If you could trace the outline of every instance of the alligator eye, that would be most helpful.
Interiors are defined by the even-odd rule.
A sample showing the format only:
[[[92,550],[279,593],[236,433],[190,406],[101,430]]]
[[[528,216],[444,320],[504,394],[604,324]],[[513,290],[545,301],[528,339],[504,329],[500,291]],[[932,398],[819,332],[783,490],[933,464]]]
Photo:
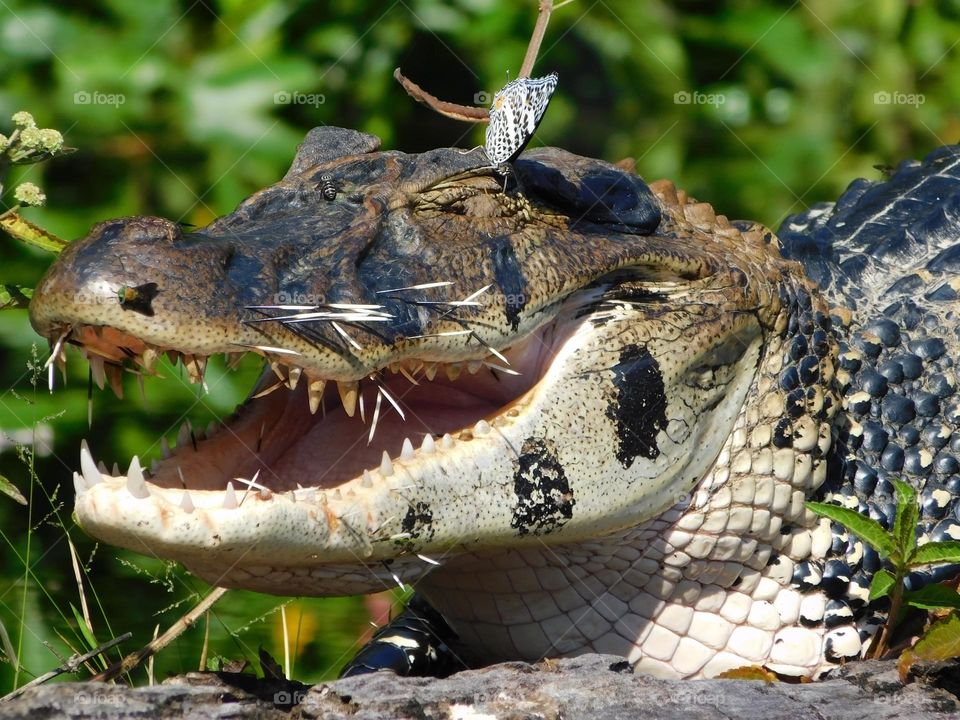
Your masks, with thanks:
[[[159,292],[157,284],[152,282],[136,286],[121,286],[118,290],[118,300],[121,307],[125,310],[132,310],[151,317],[155,314],[152,308],[152,301]]]
[[[331,176],[325,174],[320,176],[320,183],[321,181],[320,190],[323,198],[329,201],[335,200],[338,194],[338,190]]]

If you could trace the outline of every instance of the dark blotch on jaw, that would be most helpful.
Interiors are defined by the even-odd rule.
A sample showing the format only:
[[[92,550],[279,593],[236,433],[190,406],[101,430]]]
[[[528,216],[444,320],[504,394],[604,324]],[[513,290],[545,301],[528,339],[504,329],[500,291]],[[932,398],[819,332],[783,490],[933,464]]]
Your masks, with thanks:
[[[419,501],[410,506],[401,523],[401,530],[410,536],[395,541],[395,546],[413,550],[415,545],[432,540],[435,531],[432,525],[433,521],[433,515],[429,503]]]
[[[518,329],[521,312],[526,304],[528,283],[509,237],[499,237],[489,242],[491,260],[496,281],[503,294],[506,308],[506,318],[514,332]]]
[[[545,535],[560,527],[572,517],[575,500],[563,467],[548,441],[542,438],[532,437],[524,440],[514,476],[514,490],[517,500],[510,526],[518,530],[518,535]]]
[[[656,440],[657,434],[667,427],[665,389],[662,374],[657,362],[645,347],[632,344],[621,349],[619,362],[613,366],[613,381],[617,391],[617,401],[608,406],[606,415],[617,424],[617,443],[616,456],[623,467],[629,468],[638,456],[654,460],[660,453]]]

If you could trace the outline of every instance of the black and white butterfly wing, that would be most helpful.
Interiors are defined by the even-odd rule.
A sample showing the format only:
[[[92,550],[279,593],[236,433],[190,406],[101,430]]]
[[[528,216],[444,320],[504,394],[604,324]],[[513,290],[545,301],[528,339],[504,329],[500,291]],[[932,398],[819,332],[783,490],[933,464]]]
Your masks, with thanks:
[[[505,164],[513,161],[522,151],[532,137],[544,115],[558,81],[556,72],[542,78],[519,78],[509,83],[495,95],[490,111],[490,116],[485,139],[485,150],[492,166],[498,169]]]

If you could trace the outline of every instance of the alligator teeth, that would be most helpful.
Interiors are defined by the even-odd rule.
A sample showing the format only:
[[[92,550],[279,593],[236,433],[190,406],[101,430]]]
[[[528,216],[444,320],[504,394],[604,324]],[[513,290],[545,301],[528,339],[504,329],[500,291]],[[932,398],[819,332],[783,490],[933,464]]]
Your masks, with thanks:
[[[309,405],[311,414],[315,414],[321,403],[325,387],[326,381],[321,379],[319,380],[310,380],[308,388],[308,393]]]
[[[462,364],[458,363],[453,363],[445,365],[445,370],[447,377],[450,381],[455,381],[460,375],[462,371]]]
[[[160,443],[161,455],[163,459],[168,459],[172,455],[169,443],[165,436],[160,438]]]
[[[228,481],[224,495],[222,507],[225,509],[236,509],[238,506],[237,498],[232,481]]]
[[[142,366],[149,372],[153,372],[157,360],[159,355],[158,351],[150,347],[144,349],[140,359]]]
[[[105,386],[106,378],[104,366],[104,361],[102,357],[94,355],[89,355],[88,358],[93,379],[100,390],[103,390]]]
[[[474,360],[467,363],[467,369],[470,375],[474,375],[484,366],[484,362],[481,360]]]
[[[184,356],[184,365],[187,371],[190,382],[194,384],[203,383],[206,366],[206,358],[194,356]]]
[[[104,462],[102,460],[97,462],[97,467],[101,474],[105,475],[109,474],[106,466]]]
[[[387,477],[392,476],[394,472],[393,464],[387,452],[383,451],[382,459],[379,470],[382,476]]]
[[[448,450],[454,447],[454,443],[453,438],[447,432],[442,436],[441,443],[441,449]]]
[[[432,381],[435,379],[437,372],[437,366],[435,363],[431,363],[424,366],[424,374],[428,380]]]
[[[159,461],[154,457],[151,461],[151,467],[150,469],[152,474],[156,474],[158,472],[160,465]]]
[[[491,428],[488,422],[482,419],[476,423],[473,430],[473,434],[476,436],[480,436],[485,435],[489,432]]]
[[[119,477],[121,474],[119,466],[117,462],[113,462],[112,470],[111,475],[114,477]]]
[[[144,476],[137,455],[132,458],[127,474],[127,490],[134,498],[143,499],[147,498],[150,494],[145,482]]]
[[[345,381],[337,381],[337,388],[344,408],[346,413],[349,417],[353,417],[355,413],[359,390],[359,384],[355,381],[343,382]]]
[[[431,454],[435,452],[435,443],[432,435],[428,434],[424,436],[421,446],[421,452],[427,454]]]
[[[207,438],[211,437],[212,435],[216,433],[219,428],[219,424],[215,421],[210,421],[207,426],[205,433]]]
[[[362,476],[361,483],[360,481],[361,487],[367,488],[371,488],[373,486],[373,482],[372,477],[369,470],[364,470]]]
[[[82,475],[75,471],[73,473],[73,477],[75,492],[76,495],[79,496],[85,493],[89,489]]]
[[[180,504],[180,508],[187,513],[193,513],[195,506],[190,495],[188,491],[184,491]]]
[[[80,461],[82,474],[87,486],[92,487],[102,480],[101,474],[97,468],[85,439],[81,443],[81,452]]]
[[[302,374],[302,369],[298,367],[290,367],[288,371],[288,376],[287,385],[290,390],[295,390]]]
[[[177,447],[184,447],[191,441],[191,429],[188,423],[190,421],[184,421],[181,425],[178,432],[177,441]]]
[[[118,399],[123,399],[122,371],[122,366],[110,363],[104,365],[104,369],[107,379],[112,390]]]
[[[404,461],[409,461],[414,459],[414,449],[411,442],[409,438],[405,438],[403,442],[401,452],[400,459]]]

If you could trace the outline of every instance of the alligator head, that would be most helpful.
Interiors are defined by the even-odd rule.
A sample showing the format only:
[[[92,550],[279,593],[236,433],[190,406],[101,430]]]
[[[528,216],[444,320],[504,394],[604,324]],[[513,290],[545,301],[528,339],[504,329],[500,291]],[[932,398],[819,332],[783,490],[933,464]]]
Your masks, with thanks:
[[[66,249],[39,284],[30,309],[33,325],[56,347],[76,345],[89,357],[95,377],[116,382],[125,364],[149,371],[162,352],[180,359],[198,381],[211,354],[255,351],[268,361],[260,383],[222,428],[182,443],[149,474],[135,460],[124,477],[101,473],[85,448],[76,480],[76,518],[88,532],[104,541],[178,561],[211,583],[281,594],[337,595],[378,591],[394,576],[414,583],[450,618],[480,619],[451,579],[523,554],[551,549],[544,566],[584,540],[655,545],[648,527],[699,503],[701,523],[716,495],[692,496],[694,488],[720,488],[732,472],[784,483],[771,419],[783,415],[783,398],[773,378],[783,364],[781,342],[791,317],[822,310],[797,264],[781,259],[771,232],[749,223],[732,223],[663,182],[650,186],[615,166],[552,149],[531,150],[518,160],[509,186],[473,154],[447,148],[418,155],[378,151],[375,137],[325,127],[311,132],[283,180],[246,200],[235,212],[189,234],[162,218],[138,217],[104,222]],[[797,428],[820,454],[829,444],[829,398],[820,393],[811,427]],[[486,638],[488,656],[539,655],[544,648],[500,638]],[[743,470],[745,422],[763,426],[748,451],[767,459]],[[766,521],[741,530],[778,538],[779,522]],[[793,484],[801,488],[823,481],[818,462]],[[803,516],[795,497],[781,515]]]

